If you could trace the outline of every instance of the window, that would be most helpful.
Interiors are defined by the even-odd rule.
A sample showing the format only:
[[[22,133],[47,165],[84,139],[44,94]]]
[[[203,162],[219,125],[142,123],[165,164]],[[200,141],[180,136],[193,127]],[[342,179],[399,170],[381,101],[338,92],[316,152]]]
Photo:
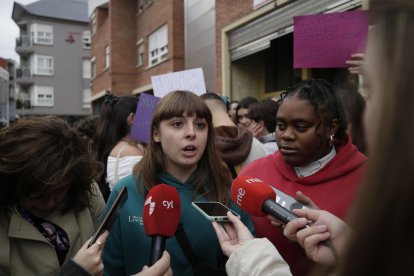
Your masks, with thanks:
[[[105,69],[109,68],[110,64],[110,47],[109,45],[105,47],[105,60],[104,69]]]
[[[82,33],[82,48],[85,49],[90,49],[91,47],[91,34],[89,30],[84,30]]]
[[[82,62],[83,62],[82,67],[82,73],[83,79],[90,79],[91,77],[91,60],[89,59],[83,59]]]
[[[139,66],[143,65],[144,61],[144,44],[141,42],[142,43],[138,44],[137,49],[137,66]]]
[[[31,23],[30,29],[31,27],[31,33],[33,40],[34,43],[37,44],[49,45],[53,45],[53,27],[49,25],[45,25],[36,23],[32,24]]]
[[[140,13],[142,13],[145,7],[145,0],[138,0],[137,8],[137,12]]]
[[[153,3],[153,0],[138,0],[137,6],[137,10],[138,14],[142,13],[144,10],[146,8]]]
[[[149,36],[149,48],[148,52],[149,58],[149,66],[153,66],[167,59],[168,55],[168,30],[167,25],[164,25],[164,26],[160,28]]]
[[[91,107],[90,101],[91,93],[91,89],[87,88],[83,89],[83,108],[87,108],[90,109]]]
[[[32,71],[34,74],[41,75],[52,76],[54,73],[53,57],[51,56],[36,55],[32,55],[31,58],[31,63],[30,61]]]
[[[93,57],[91,61],[91,77],[92,79],[96,77],[96,63],[95,59],[97,58]]]
[[[96,12],[93,12],[91,16],[91,21],[90,19],[91,25],[91,27],[92,35],[96,33],[97,29],[97,25]]]
[[[43,106],[47,107],[54,106],[54,89],[53,87],[45,86],[33,86],[31,89],[31,96],[32,100],[31,102],[33,106]]]

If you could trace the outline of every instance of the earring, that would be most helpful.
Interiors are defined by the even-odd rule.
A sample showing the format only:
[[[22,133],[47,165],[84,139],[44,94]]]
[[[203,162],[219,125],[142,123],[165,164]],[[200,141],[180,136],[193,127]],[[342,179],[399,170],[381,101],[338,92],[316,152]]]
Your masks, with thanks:
[[[334,136],[335,135],[331,134],[329,140],[329,142],[328,143],[330,147],[332,147],[334,143]]]

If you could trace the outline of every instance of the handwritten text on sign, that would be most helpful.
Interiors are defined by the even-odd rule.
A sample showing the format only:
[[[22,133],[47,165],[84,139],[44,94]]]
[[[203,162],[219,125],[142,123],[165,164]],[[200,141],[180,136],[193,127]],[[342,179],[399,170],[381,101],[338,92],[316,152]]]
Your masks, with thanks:
[[[143,93],[140,96],[139,102],[136,110],[134,123],[131,132],[131,136],[134,141],[138,141],[148,143],[150,140],[150,133],[152,118],[152,116],[160,99],[160,98],[147,94]]]
[[[299,16],[294,17],[294,68],[335,68],[346,67],[345,61],[350,59],[350,56],[355,53],[364,52],[366,44],[368,32],[368,15],[366,11],[354,11],[350,12],[345,12]]]
[[[161,98],[170,92],[177,90],[186,90],[194,93],[200,95],[206,93],[206,89],[203,72],[201,68],[196,68],[198,69],[193,69],[160,75],[154,76],[151,77],[152,86],[153,86],[154,95]]]

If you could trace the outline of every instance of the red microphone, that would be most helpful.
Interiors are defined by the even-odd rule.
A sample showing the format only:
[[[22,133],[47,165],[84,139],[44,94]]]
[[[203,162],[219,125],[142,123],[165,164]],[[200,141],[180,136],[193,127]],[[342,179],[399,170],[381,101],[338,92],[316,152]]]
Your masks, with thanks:
[[[298,216],[275,202],[276,194],[272,188],[261,180],[257,178],[246,176],[239,176],[233,181],[231,188],[231,198],[244,211],[254,216],[264,216],[269,214],[286,224]],[[330,239],[320,242],[329,248],[336,259],[338,259],[338,254]],[[309,228],[309,225],[304,226]]]
[[[145,233],[152,237],[150,261],[148,266],[152,265],[161,258],[162,254],[165,249],[166,238],[174,236],[179,223],[181,210],[180,199],[177,191],[174,187],[164,184],[158,184],[151,189],[148,194],[145,201],[143,211],[143,221]]]
[[[275,202],[276,194],[274,190],[268,185],[258,178],[246,176],[239,176],[233,181],[231,188],[231,198],[242,210],[254,216],[265,216],[269,214],[286,224],[297,216],[282,206]]]

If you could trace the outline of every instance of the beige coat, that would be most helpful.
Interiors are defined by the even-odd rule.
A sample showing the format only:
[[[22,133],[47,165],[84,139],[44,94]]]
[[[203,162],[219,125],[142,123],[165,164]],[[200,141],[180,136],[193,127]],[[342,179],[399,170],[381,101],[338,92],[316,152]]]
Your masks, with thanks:
[[[290,268],[270,241],[265,238],[259,239],[258,238],[245,242],[241,248],[230,255],[229,259],[226,264],[226,271],[229,276],[260,276],[264,275],[269,276],[291,276]]]
[[[54,248],[36,228],[19,215],[14,207],[5,212],[0,213],[0,275],[59,275],[60,271],[60,266]],[[94,194],[91,198],[90,203],[90,208],[86,208],[77,214],[72,211],[61,214],[58,208],[45,219],[50,221],[58,225],[67,232],[70,243],[70,248],[66,257],[66,261],[73,257],[81,247],[93,234],[98,227],[105,204],[98,187],[94,184]]]

